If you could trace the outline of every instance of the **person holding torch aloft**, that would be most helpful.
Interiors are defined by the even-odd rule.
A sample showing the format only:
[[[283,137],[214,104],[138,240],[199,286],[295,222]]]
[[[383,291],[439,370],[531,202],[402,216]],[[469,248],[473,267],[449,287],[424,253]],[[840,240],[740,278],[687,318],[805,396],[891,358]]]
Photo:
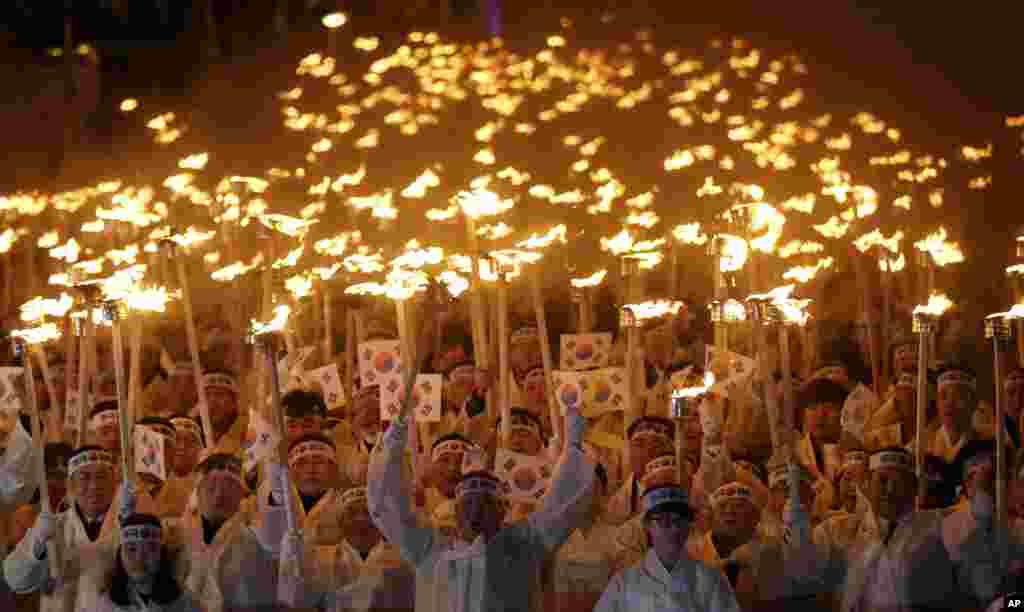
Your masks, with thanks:
[[[570,408],[566,416],[567,439],[564,452],[541,508],[523,521],[502,526],[501,482],[487,470],[473,470],[463,475],[456,492],[456,534],[450,538],[435,529],[418,524],[411,508],[408,483],[402,482],[404,450],[410,418],[410,404],[405,402],[401,416],[392,423],[371,460],[368,493],[370,515],[386,539],[399,547],[404,558],[415,566],[417,609],[426,612],[434,611],[469,612],[487,610],[525,611],[542,609],[540,570],[543,560],[563,543],[587,511],[595,479],[594,466],[582,451],[584,420],[576,409]]]

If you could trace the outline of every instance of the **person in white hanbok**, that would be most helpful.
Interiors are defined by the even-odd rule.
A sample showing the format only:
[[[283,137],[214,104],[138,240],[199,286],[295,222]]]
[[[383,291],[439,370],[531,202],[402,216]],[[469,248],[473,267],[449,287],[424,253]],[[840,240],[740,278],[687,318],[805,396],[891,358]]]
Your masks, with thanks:
[[[859,532],[852,546],[845,550],[815,547],[810,538],[806,515],[799,518],[803,522],[790,528],[795,535],[794,552],[780,564],[774,585],[780,598],[799,593],[842,591],[840,607],[841,612],[891,612],[954,609],[968,600],[990,601],[994,595],[992,585],[1001,583],[1003,573],[997,560],[991,510],[980,503],[985,496],[978,494],[972,502],[972,512],[981,525],[960,539],[954,553],[962,562],[955,566],[943,541],[942,531],[943,511],[914,511],[915,492],[917,487],[912,455],[904,449],[895,447],[873,453],[870,459],[870,491],[871,511],[862,521]]]
[[[133,514],[125,519],[121,528],[121,541],[113,567],[96,579],[97,584],[91,586],[99,591],[94,612],[199,612],[201,608],[189,592],[183,590],[176,579],[173,560],[169,551],[163,546],[161,524],[155,516],[143,514]]]
[[[229,610],[252,610],[274,605],[276,598],[276,555],[285,532],[284,484],[273,487],[270,495],[256,500],[262,517],[256,524],[250,525],[245,513],[239,511],[247,488],[242,478],[241,460],[234,455],[214,454],[207,457],[197,468],[200,480],[197,485],[198,509],[194,512],[187,512],[179,519],[165,519],[163,526],[166,540],[181,560],[178,569],[179,582],[197,598],[207,612],[219,612]],[[283,469],[278,464],[269,463],[268,480],[281,484]]]
[[[595,607],[594,612],[724,612],[739,612],[740,608],[725,576],[718,570],[688,556],[686,550],[688,535],[693,516],[685,490],[672,484],[653,488],[643,495],[642,504],[645,528],[649,542],[649,550],[640,563],[617,574],[611,581]]]
[[[398,546],[404,559],[416,568],[416,608],[418,612],[538,611],[542,609],[541,570],[544,561],[563,544],[588,510],[594,479],[594,465],[585,455],[581,447],[585,423],[575,408],[566,414],[566,446],[540,509],[523,521],[503,526],[499,490],[503,487],[498,479],[486,471],[474,470],[464,475],[456,493],[457,533],[452,538],[433,528],[420,524],[411,511],[406,486],[402,482],[402,461],[409,423],[408,404],[400,417],[393,422],[371,461],[368,494],[369,507],[373,520],[388,541]]]
[[[19,506],[28,502],[38,486],[34,460],[38,451],[31,438],[19,421],[17,411],[18,402],[0,403],[0,555],[7,556],[6,543],[12,515]]]
[[[38,515],[34,525],[4,560],[4,576],[12,591],[20,594],[42,592],[40,609],[45,612],[64,612],[68,610],[89,610],[94,603],[90,593],[80,587],[83,570],[93,564],[106,562],[113,557],[116,546],[118,517],[112,509],[115,493],[114,460],[111,454],[95,446],[86,446],[77,450],[68,461],[69,497],[70,502],[67,510],[54,514],[44,511]],[[53,579],[46,544],[53,540],[61,573],[59,582]]]

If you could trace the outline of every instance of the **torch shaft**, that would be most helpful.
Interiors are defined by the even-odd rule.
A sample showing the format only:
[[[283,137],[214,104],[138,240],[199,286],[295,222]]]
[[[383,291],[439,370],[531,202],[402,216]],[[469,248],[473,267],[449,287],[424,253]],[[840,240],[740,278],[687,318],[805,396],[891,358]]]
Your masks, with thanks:
[[[129,388],[129,412],[132,422],[141,414],[141,356],[142,322],[141,317],[137,314],[130,317],[131,336],[130,341]]]
[[[76,446],[79,447],[85,444],[88,415],[86,409],[89,403],[91,368],[92,359],[94,354],[93,346],[95,342],[95,323],[93,319],[93,310],[90,306],[87,311],[83,334],[80,339],[79,355],[78,394],[76,440]]]
[[[66,364],[65,379],[65,389],[64,398],[65,404],[62,408],[62,418],[64,419],[61,429],[62,434],[66,434],[66,428],[64,427],[68,422],[68,415],[72,393],[72,383],[74,379],[73,373],[71,369],[75,367],[80,357],[78,348],[81,338],[76,341],[75,326],[69,314],[65,319],[65,360]]]
[[[121,448],[121,465],[123,482],[133,481],[133,472],[131,464],[131,433],[132,425],[128,412],[125,385],[123,336],[119,317],[115,316],[112,325],[113,354],[115,373],[115,385],[117,397],[119,420],[119,428]]]
[[[36,446],[34,460],[35,476],[39,484],[40,500],[42,511],[52,514],[53,510],[46,479],[45,453],[44,455],[45,443],[42,436],[41,417],[34,382],[34,371],[31,357],[32,347],[26,347],[25,363],[27,378],[26,388],[32,416],[31,425],[33,442]],[[51,538],[46,544],[50,576],[59,582],[61,571],[61,565],[58,560],[57,543],[56,538]]]
[[[191,293],[185,267],[184,257],[178,255],[175,260],[185,311],[185,317],[187,336],[192,362],[194,379],[200,406],[200,414],[207,448],[213,448],[215,444],[215,434],[213,429],[204,387],[202,383],[202,369],[200,361],[198,338],[194,320]]]
[[[916,398],[916,419],[915,448],[916,470],[919,488],[918,501],[919,509],[926,490],[926,481],[924,477],[925,421],[927,402],[928,333],[927,329],[922,328],[919,337],[918,364]]]
[[[789,328],[785,323],[778,326],[779,334],[778,338],[780,353],[780,359],[782,371],[782,379],[783,397],[786,425],[793,432],[797,425],[797,419],[792,380],[792,367],[789,343]]]
[[[498,393],[501,404],[501,444],[502,448],[508,448],[511,426],[511,400],[509,393],[511,386],[509,361],[510,357],[509,352],[508,307],[508,281],[503,274],[499,280],[498,291],[498,316],[499,372],[500,389]]]
[[[280,440],[285,440],[287,434],[284,421],[284,417],[281,407],[281,397],[279,376],[275,361],[272,340],[265,339],[262,346],[265,357],[266,366],[269,372],[273,423],[276,429]],[[297,529],[296,513],[293,505],[294,499],[290,492],[286,492],[285,499],[286,520],[289,531]],[[285,480],[290,481],[287,477],[288,466],[286,453],[283,446],[279,446],[278,453],[278,460],[285,473]]]
[[[54,414],[59,410],[58,405],[56,387],[54,383],[45,352],[42,347],[32,346],[35,357],[39,362],[39,366],[43,375],[44,382],[49,399],[50,415]],[[55,441],[60,441],[60,433],[52,426],[60,424],[59,420],[53,419],[51,415],[51,426],[47,433],[47,437]]]
[[[324,328],[323,351],[323,359],[326,366],[331,360],[334,353],[333,328],[333,314],[332,297],[329,286],[326,281],[321,281],[321,294],[323,305],[323,320]]]
[[[545,382],[546,396],[553,433],[558,434],[561,441],[565,439],[560,433],[562,421],[555,395],[552,379],[553,366],[544,301],[541,292],[539,272],[534,268],[529,271],[530,284],[536,322],[538,329]]]

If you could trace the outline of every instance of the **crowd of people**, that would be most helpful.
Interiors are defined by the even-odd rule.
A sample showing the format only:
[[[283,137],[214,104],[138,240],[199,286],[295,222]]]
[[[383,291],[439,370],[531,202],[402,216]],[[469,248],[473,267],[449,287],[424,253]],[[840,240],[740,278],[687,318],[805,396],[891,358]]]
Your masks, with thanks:
[[[49,382],[39,368],[0,404],[0,530],[6,610],[228,610],[617,611],[839,610],[846,612],[998,609],[1024,573],[1024,464],[1020,451],[1024,369],[1009,368],[998,415],[976,383],[981,365],[941,351],[927,363],[925,429],[918,432],[918,342],[907,321],[885,348],[891,370],[872,379],[866,345],[851,334],[822,338],[816,351],[800,350],[793,333],[793,388],[785,389],[776,333],[734,333],[716,355],[744,354],[758,366],[726,387],[707,388],[685,415],[670,410],[671,389],[698,387],[707,370],[729,379],[729,363],[706,357],[712,331],[696,304],[643,324],[631,355],[622,329],[616,330],[610,365],[634,363],[627,409],[594,416],[577,403],[554,412],[542,352],[548,339],[529,320],[513,321],[509,349],[510,387],[501,398],[498,370],[478,366],[469,321],[458,305],[419,305],[414,371],[443,374],[441,421],[415,427],[408,403],[392,421],[381,421],[381,386],[359,378],[351,351],[309,360],[305,368],[333,363],[354,375],[349,398],[327,400],[319,384],[302,376],[280,380],[283,426],[271,452],[252,458],[262,424],[275,422],[263,359],[225,326],[202,325],[201,380],[195,380],[182,325],[172,316],[148,333],[146,349],[158,353],[159,367],[143,368],[138,402],[130,413],[118,399],[109,332],[99,331],[94,373],[79,382],[77,357],[48,346]],[[510,497],[494,458],[500,448],[545,460],[552,468],[544,494],[533,501]],[[162,435],[166,478],[124,470],[120,419],[127,413],[139,427]],[[360,342],[399,338],[396,323],[385,311],[363,311]],[[66,389],[87,395],[87,433],[65,428]],[[27,383],[33,385],[44,431],[34,440]],[[1006,448],[995,448],[996,418],[1005,423]],[[204,431],[198,399],[201,389],[213,431]],[[999,517],[994,499],[1005,496],[1008,519]],[[917,466],[917,436],[922,436],[923,465]],[[42,452],[46,483],[36,477]],[[504,403],[510,424],[499,423]]]

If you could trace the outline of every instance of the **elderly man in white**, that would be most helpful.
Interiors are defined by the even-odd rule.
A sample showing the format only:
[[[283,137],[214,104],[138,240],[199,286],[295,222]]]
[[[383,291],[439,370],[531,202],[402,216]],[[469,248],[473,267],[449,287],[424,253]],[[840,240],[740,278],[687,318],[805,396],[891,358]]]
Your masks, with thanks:
[[[686,550],[689,531],[693,517],[685,489],[674,485],[665,485],[650,489],[642,496],[642,507],[646,534],[649,541],[649,550],[640,563],[616,575],[607,588],[595,608],[595,612],[738,612],[740,608],[725,576],[718,570],[689,557]]]
[[[574,408],[566,414],[566,447],[541,508],[523,521],[502,526],[500,498],[501,482],[486,471],[476,470],[464,475],[456,493],[456,534],[452,537],[418,523],[410,508],[409,485],[402,482],[402,461],[409,422],[409,406],[404,406],[402,415],[391,424],[380,447],[374,453],[369,470],[368,499],[371,517],[387,540],[398,546],[404,559],[416,567],[416,609],[420,612],[536,611],[542,609],[541,570],[543,561],[562,545],[587,512],[595,478],[594,466],[581,449],[585,421]]]
[[[1001,583],[1001,573],[995,552],[996,530],[992,528],[992,512],[981,503],[983,495],[971,500],[973,514],[979,526],[959,538],[952,556],[944,545],[942,531],[944,514],[941,510],[914,511],[916,480],[912,456],[905,449],[894,447],[875,452],[870,459],[871,477],[869,487],[872,509],[862,522],[859,533],[849,548],[841,551],[832,547],[816,548],[811,541],[806,514],[791,525],[796,552],[779,565],[778,596],[784,597],[796,591],[825,593],[842,590],[840,610],[844,612],[897,612],[909,610],[951,610],[968,600],[989,601],[995,595],[992,585]],[[960,559],[961,563],[955,565],[950,556]]]

